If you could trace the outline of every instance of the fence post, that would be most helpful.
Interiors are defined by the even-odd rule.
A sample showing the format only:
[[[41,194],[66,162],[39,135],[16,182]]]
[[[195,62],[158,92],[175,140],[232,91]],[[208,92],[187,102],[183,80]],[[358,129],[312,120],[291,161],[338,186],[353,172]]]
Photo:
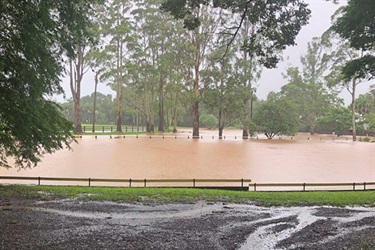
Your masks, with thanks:
[[[91,178],[89,178],[89,187],[91,187]]]
[[[84,130],[86,130],[86,126],[83,126],[83,132],[87,132]]]
[[[146,179],[144,179],[144,187],[146,187]]]
[[[132,180],[130,178],[129,181],[129,187],[131,187]]]
[[[366,190],[366,182],[364,182],[364,190]]]
[[[355,191],[355,182],[353,182],[353,191]]]
[[[254,183],[254,191],[256,191],[256,183]]]
[[[113,127],[111,125],[111,132],[113,132]]]
[[[241,179],[241,187],[243,188],[244,181],[245,180]]]
[[[305,189],[306,183],[303,183],[303,191],[305,191]]]
[[[40,186],[41,177],[39,175],[38,180],[38,185]]]
[[[193,180],[193,187],[195,187],[195,177]]]
[[[104,126],[102,126],[102,133],[104,133]]]

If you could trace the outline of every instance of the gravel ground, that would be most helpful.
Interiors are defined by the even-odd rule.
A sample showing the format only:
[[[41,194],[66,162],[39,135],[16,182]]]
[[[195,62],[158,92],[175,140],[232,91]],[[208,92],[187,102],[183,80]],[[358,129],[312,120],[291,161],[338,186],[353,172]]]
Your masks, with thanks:
[[[20,198],[4,198],[0,197],[0,249],[206,249],[325,249],[375,249],[375,207],[348,207],[344,208],[307,206],[297,207],[264,207],[252,205],[229,204],[200,202],[192,204],[127,204],[108,202],[86,202],[79,200],[61,200],[49,201],[27,200]]]

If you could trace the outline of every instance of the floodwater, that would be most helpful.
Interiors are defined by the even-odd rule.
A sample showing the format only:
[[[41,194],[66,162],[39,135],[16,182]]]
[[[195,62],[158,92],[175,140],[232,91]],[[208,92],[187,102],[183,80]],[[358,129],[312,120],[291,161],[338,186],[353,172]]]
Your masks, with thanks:
[[[255,183],[326,182],[375,182],[375,143],[353,142],[349,140],[313,137],[287,138],[269,140],[261,138],[257,139],[243,140],[239,137],[229,136],[225,139],[220,140],[205,133],[203,139],[195,140],[187,138],[188,134],[182,137],[174,137],[148,136],[112,138],[108,136],[100,136],[96,139],[92,135],[77,139],[78,143],[72,145],[73,151],[65,150],[58,151],[51,155],[45,155],[41,163],[34,169],[21,170],[0,168],[0,176],[26,176],[90,178],[127,179],[194,179],[250,179]],[[2,183],[10,181],[1,180]]]

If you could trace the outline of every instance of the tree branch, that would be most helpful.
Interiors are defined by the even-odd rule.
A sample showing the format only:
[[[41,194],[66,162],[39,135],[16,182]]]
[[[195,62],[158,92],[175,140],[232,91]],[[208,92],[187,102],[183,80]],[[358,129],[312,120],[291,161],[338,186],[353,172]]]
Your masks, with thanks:
[[[245,19],[248,9],[249,4],[254,0],[248,0],[245,5],[245,9],[241,16],[241,19],[239,24],[235,32],[229,42],[227,43],[226,50],[223,56],[222,57],[222,61],[224,58],[227,54],[229,50],[230,45],[232,44],[239,32]]]

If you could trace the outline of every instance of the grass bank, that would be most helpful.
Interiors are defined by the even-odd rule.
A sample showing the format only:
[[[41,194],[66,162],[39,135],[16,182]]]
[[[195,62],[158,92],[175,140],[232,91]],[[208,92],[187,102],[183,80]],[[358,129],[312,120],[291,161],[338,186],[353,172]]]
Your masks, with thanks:
[[[246,203],[254,202],[258,204],[269,206],[313,205],[351,206],[358,205],[362,205],[375,206],[375,191],[341,191],[335,192],[331,191],[321,192],[258,192],[236,191],[217,190],[182,188],[129,188],[107,187],[88,187],[66,186],[28,186],[18,185],[0,186],[0,198],[19,196],[30,199],[40,199],[44,200],[68,198],[76,198],[84,200],[97,201],[139,202],[148,203],[156,203],[195,202],[199,200],[203,200],[211,202]]]

